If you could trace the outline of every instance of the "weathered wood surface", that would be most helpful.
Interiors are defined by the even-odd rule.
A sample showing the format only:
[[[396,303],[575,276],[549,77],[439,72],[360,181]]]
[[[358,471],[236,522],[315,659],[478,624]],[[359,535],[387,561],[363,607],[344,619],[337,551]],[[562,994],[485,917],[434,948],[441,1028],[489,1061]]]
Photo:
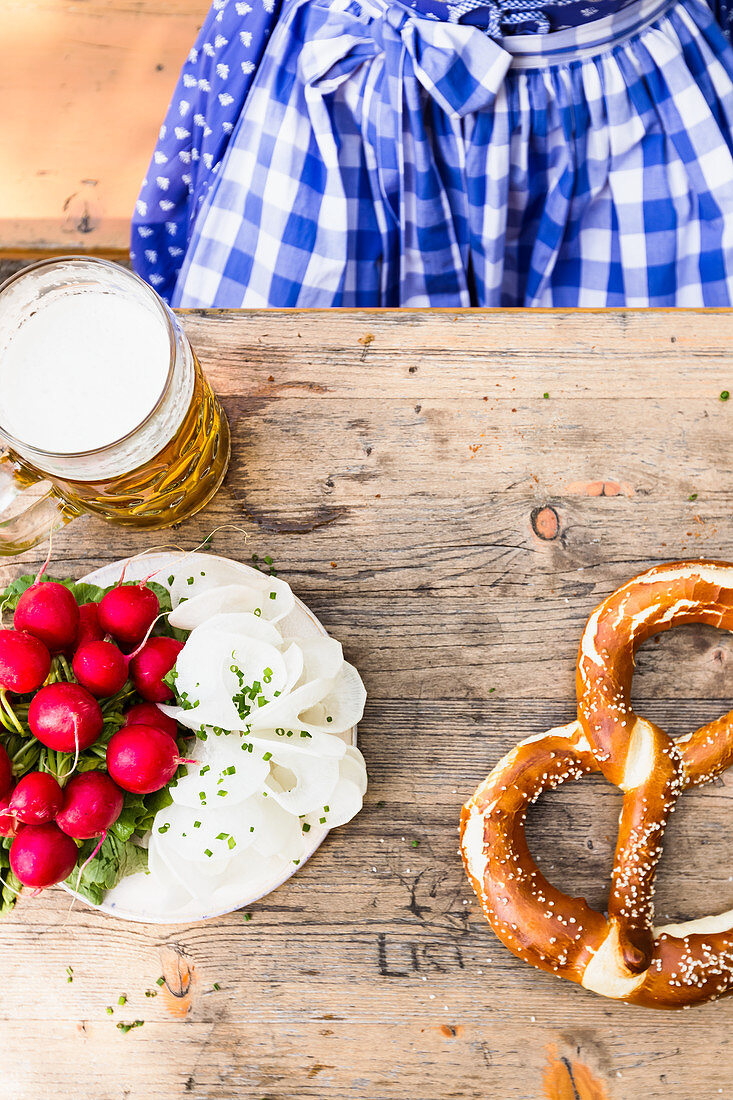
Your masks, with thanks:
[[[0,0],[0,99],[5,106],[0,134],[0,252],[12,249],[62,250],[125,249],[129,243],[129,223],[136,197],[181,66],[209,7],[209,0],[22,0]]]
[[[371,776],[365,809],[283,887],[243,914],[178,928],[134,926],[76,908],[57,890],[21,903],[0,929],[0,1097],[4,1100],[173,1100],[178,1097],[289,1100],[536,1100],[692,1100],[733,1097],[733,999],[679,1014],[653,1013],[604,1000],[521,964],[496,941],[479,913],[456,853],[460,803],[514,741],[574,716],[574,655],[585,619],[598,600],[639,569],[676,556],[733,557],[730,443],[733,407],[718,395],[733,388],[733,312],[490,312],[481,313],[190,313],[185,326],[227,408],[233,429],[234,461],[223,491],[206,511],[170,537],[190,548],[221,522],[240,525],[215,535],[214,549],[244,560],[266,554],[339,639],[364,675],[370,697],[359,735]],[[733,772],[706,790],[686,794],[668,831],[657,895],[657,915],[677,921],[733,907]],[[707,629],[685,628],[643,648],[635,688],[638,709],[680,735],[730,706],[732,638]],[[536,808],[528,835],[541,865],[567,887],[603,907],[620,798],[600,780],[562,788]],[[55,566],[75,575],[143,548],[144,537],[82,518],[57,537]],[[114,1023],[138,1018],[146,1024],[123,1036]],[[144,997],[161,973],[168,983],[155,999]],[[19,562],[3,565],[0,580],[18,573]],[[123,992],[129,1003],[105,1014]]]

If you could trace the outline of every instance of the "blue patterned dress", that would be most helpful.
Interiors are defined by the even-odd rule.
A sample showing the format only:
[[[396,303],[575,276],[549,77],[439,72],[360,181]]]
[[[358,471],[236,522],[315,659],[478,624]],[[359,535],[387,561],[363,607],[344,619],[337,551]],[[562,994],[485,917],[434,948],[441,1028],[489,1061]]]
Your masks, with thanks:
[[[133,216],[131,252],[136,270],[175,306],[727,306],[733,304],[733,53],[720,26],[729,27],[727,8],[713,13],[703,0],[507,0],[465,0],[451,7],[436,0],[216,0],[182,72]]]

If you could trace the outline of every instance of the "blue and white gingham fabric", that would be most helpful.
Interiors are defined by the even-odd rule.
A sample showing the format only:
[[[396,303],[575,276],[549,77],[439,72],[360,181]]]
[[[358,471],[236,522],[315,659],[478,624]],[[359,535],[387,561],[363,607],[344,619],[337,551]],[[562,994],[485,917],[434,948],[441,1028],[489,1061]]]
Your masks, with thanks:
[[[186,241],[180,271],[151,240],[170,248],[156,208],[158,184],[146,181],[133,234],[136,267],[178,306],[716,306],[733,304],[733,54],[709,8],[699,0],[640,0],[606,18],[548,34],[493,38],[475,24],[430,18],[388,0],[286,0],[218,160],[213,152],[205,189],[195,210],[187,205]]]

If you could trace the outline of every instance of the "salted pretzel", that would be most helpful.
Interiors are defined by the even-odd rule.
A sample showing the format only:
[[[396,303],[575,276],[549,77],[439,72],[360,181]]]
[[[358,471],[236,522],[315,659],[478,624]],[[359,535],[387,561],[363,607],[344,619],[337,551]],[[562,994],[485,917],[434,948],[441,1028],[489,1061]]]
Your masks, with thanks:
[[[462,809],[461,848],[466,870],[493,931],[514,954],[531,964],[608,997],[654,1008],[679,1008],[713,999],[733,991],[733,912],[653,929],[653,886],[665,825],[681,791],[710,781],[733,763],[733,711],[674,742],[661,728],[634,713],[630,701],[635,651],[648,637],[681,624],[697,622],[733,630],[733,564],[711,561],[666,563],[636,577],[606,599],[591,615],[582,637],[577,665],[578,718],[567,725],[521,742],[501,760]],[[624,793],[607,916],[552,886],[537,869],[526,844],[525,823],[528,807],[549,789],[598,770]]]

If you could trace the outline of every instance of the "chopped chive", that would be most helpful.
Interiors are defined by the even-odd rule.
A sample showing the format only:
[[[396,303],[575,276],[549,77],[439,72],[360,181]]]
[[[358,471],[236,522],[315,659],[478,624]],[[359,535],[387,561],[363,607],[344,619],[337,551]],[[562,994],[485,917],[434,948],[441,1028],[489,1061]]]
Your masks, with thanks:
[[[225,790],[219,790],[217,793],[218,796],[222,796],[222,797],[226,796],[228,792]]]
[[[159,833],[165,833],[169,830],[170,826],[170,823],[165,823],[164,825],[158,828]]]
[[[730,392],[727,390],[723,390],[720,394],[720,398],[723,402],[728,400],[730,396]]]
[[[271,556],[269,555],[265,555],[264,560],[268,565],[272,565],[273,564],[273,560]]]
[[[272,757],[272,753],[270,752],[266,752],[263,756],[263,760],[265,761],[269,761]]]
[[[413,848],[418,848],[419,846],[419,842],[417,839],[413,839],[415,840],[412,840],[411,844]]]
[[[144,1022],[143,1020],[136,1020],[131,1023],[124,1023],[120,1022],[115,1026],[124,1034],[128,1033],[131,1030],[143,1026]]]
[[[156,984],[160,987],[162,987],[165,983],[165,978],[162,976],[156,980]]]
[[[201,821],[195,821],[194,824],[194,828],[200,828],[201,826]]]
[[[236,842],[234,838],[230,836],[227,841],[228,847],[231,851],[236,845]]]
[[[253,612],[253,614],[257,617],[261,617],[262,612],[260,608],[255,608]]]
[[[236,773],[236,767],[232,765],[225,769],[223,773],[221,774],[226,775],[232,775]]]
[[[303,822],[302,827],[302,831],[306,833],[309,832],[311,827],[309,823],[305,822]]]
[[[187,577],[187,583],[189,586],[193,584],[194,583],[194,579],[193,577],[189,577],[188,579]]]
[[[698,497],[698,493],[694,493],[689,495],[688,499],[689,501],[693,501],[697,499]]]
[[[333,719],[331,716],[327,716],[326,718],[326,722],[329,723],[330,723],[334,720]]]
[[[326,819],[325,817],[321,817],[318,821],[322,824],[326,823]]]
[[[222,840],[226,839],[230,835],[226,833],[221,832],[223,833],[218,834],[216,838],[218,840]]]
[[[209,765],[204,765],[204,766],[200,768],[200,770],[199,774],[202,775],[206,774],[206,773],[211,770]]]
[[[252,913],[244,913],[243,916],[244,921],[251,921],[252,917]]]
[[[213,853],[209,848],[205,849],[204,854],[208,857],[212,857]]]
[[[118,999],[118,1005],[122,1005],[126,1004],[127,1000],[127,999],[126,995],[121,995]]]
[[[170,575],[168,578],[168,584],[171,585],[174,583],[174,575]]]
[[[270,592],[269,597],[271,600],[275,600],[276,598],[276,592]]]
[[[213,986],[213,990],[218,991],[220,990],[220,984],[218,983],[214,983]]]
[[[107,1006],[106,1011],[107,1015],[113,1015],[114,1010],[112,1006]]]
[[[549,392],[544,392],[543,394],[543,398],[545,399],[549,399]]]

